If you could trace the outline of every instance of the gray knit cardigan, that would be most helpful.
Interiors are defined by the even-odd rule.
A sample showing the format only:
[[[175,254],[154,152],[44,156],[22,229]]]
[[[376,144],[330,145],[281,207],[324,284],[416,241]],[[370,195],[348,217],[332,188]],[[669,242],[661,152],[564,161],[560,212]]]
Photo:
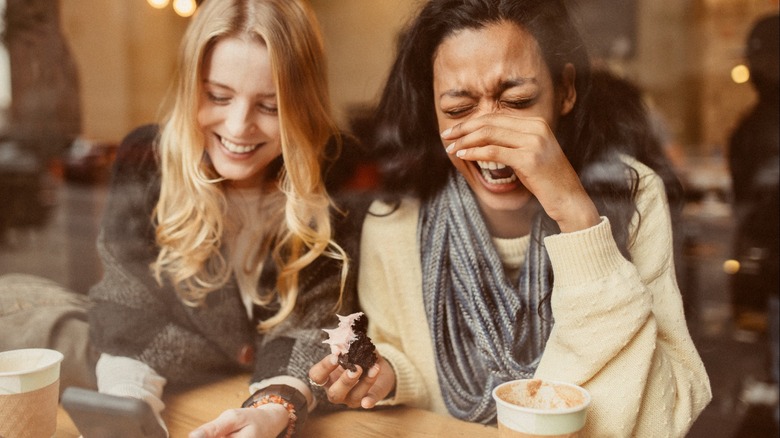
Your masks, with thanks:
[[[114,165],[110,191],[98,240],[98,249],[103,265],[103,278],[89,291],[93,304],[89,314],[91,343],[101,352],[129,357],[143,361],[174,385],[201,383],[230,373],[253,371],[253,381],[279,375],[290,375],[307,382],[308,368],[330,352],[322,328],[335,326],[338,321],[335,315],[342,263],[323,256],[301,273],[301,292],[293,314],[271,332],[262,336],[255,329],[256,321],[249,321],[234,278],[222,289],[209,294],[205,304],[198,307],[187,306],[180,301],[170,284],[158,286],[151,274],[150,267],[158,251],[151,222],[151,213],[159,195],[160,176],[153,146],[158,131],[156,126],[149,125],[135,130],[123,140]],[[368,202],[354,195],[338,205],[348,213],[332,213],[336,239],[350,257],[351,268],[339,313],[347,314],[358,310],[355,290],[360,230]],[[275,286],[274,264],[269,260],[260,276],[259,287],[266,290]],[[273,309],[255,309],[259,317],[268,317]],[[318,388],[312,388],[317,399],[324,400],[324,392]]]

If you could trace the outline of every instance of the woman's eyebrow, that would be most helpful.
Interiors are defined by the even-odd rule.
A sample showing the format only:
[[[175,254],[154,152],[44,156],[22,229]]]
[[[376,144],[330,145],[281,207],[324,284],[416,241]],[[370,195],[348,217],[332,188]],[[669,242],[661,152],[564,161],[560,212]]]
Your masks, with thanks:
[[[205,84],[220,88],[222,88],[231,91],[236,91],[233,88],[225,84],[221,83],[220,82],[208,79],[204,79],[203,82]]]
[[[520,77],[506,80],[500,82],[497,88],[498,92],[502,92],[508,89],[521,86],[528,85],[528,84],[535,85],[538,83],[537,79],[534,77]]]
[[[496,88],[496,95],[499,95],[508,89],[528,85],[535,85],[539,83],[535,77],[520,77],[500,81]],[[450,89],[440,93],[439,98],[448,97],[458,98],[459,97],[474,97],[474,95],[467,90],[454,88],[455,89]]]
[[[227,85],[217,81],[206,79],[204,79],[203,83],[212,86],[226,90],[235,93],[236,91],[231,87]],[[270,92],[266,93],[259,93],[254,96],[262,99],[269,98],[276,98],[276,92]]]
[[[451,89],[443,92],[439,95],[439,98],[448,97],[473,97],[473,94],[467,91],[468,90],[458,89]]]

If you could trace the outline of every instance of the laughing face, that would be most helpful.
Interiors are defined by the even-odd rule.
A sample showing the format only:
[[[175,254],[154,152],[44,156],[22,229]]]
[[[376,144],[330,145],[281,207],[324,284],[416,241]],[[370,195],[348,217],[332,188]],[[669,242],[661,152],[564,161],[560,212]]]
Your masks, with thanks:
[[[227,38],[218,41],[206,55],[203,67],[203,82],[197,117],[198,124],[206,140],[206,151],[217,173],[238,187],[258,187],[262,181],[268,165],[281,154],[281,143],[276,91],[267,47],[260,42],[236,38]]]
[[[560,110],[552,80],[536,40],[526,31],[509,22],[502,22],[477,29],[464,29],[456,32],[443,40],[435,53],[433,67],[433,85],[437,118],[440,132],[455,125],[486,114],[506,114],[521,117],[541,117],[554,129]],[[448,153],[450,160],[467,181],[483,210],[510,212],[522,210],[534,197],[521,183],[511,168],[500,162],[466,161]],[[444,141],[442,146],[446,146],[451,141]]]

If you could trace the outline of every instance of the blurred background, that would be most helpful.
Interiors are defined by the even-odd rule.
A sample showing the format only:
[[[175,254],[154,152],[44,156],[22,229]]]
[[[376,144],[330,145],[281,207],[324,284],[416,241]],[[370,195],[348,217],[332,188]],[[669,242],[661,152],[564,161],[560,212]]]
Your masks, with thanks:
[[[658,132],[686,188],[686,203],[678,229],[678,276],[690,329],[712,381],[713,399],[688,436],[695,437],[777,437],[777,365],[771,361],[770,346],[777,346],[777,325],[771,326],[769,298],[778,294],[761,287],[761,265],[769,253],[777,255],[776,242],[767,249],[748,244],[746,260],[734,251],[735,242],[741,240],[728,159],[732,133],[760,99],[747,60],[749,34],[759,19],[778,13],[778,0],[572,0],[595,61],[637,84],[643,91]],[[85,294],[102,274],[95,248],[95,240],[105,198],[110,167],[118,142],[135,126],[156,121],[173,72],[179,40],[197,4],[195,0],[0,0],[2,39],[0,46],[0,274],[20,272],[42,275]],[[396,34],[417,8],[419,0],[310,0],[323,26],[328,53],[331,92],[340,123],[348,130],[376,100],[393,56]],[[776,98],[769,106],[775,133],[778,129]],[[774,43],[776,71],[777,30],[768,37]],[[748,149],[740,154],[762,161]],[[777,215],[770,225],[777,234]],[[777,191],[776,170],[772,181]]]

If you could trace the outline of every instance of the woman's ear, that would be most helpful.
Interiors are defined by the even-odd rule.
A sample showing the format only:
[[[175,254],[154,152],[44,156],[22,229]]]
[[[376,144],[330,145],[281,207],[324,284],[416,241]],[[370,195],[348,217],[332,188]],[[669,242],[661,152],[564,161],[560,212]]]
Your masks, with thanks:
[[[567,63],[564,67],[562,75],[562,83],[560,97],[561,101],[560,110],[560,115],[563,116],[569,113],[572,109],[576,101],[576,89],[575,85],[576,73],[575,67],[571,63]]]

